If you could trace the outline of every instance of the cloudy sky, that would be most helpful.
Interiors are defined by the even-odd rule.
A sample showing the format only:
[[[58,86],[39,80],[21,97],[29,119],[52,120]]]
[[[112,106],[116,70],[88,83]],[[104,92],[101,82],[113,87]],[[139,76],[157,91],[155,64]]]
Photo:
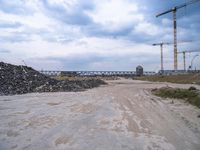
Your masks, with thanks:
[[[146,71],[157,71],[160,67],[160,48],[151,46],[152,43],[162,42],[173,42],[172,13],[158,18],[155,17],[156,14],[180,4],[186,2],[186,0],[133,0],[0,0],[0,61],[17,64],[21,64],[25,63],[39,70],[43,69],[46,70],[135,70],[136,65],[142,65]],[[181,43],[177,46],[179,51],[188,50],[200,50],[200,1],[194,4],[182,9],[177,12],[178,24],[178,41],[193,41],[186,43]],[[173,45],[164,47],[164,65],[165,69],[173,69]],[[195,55],[200,53],[187,54],[187,67]],[[200,70],[200,56],[194,60],[194,66]],[[183,63],[182,56],[180,53],[178,58],[179,64],[179,69],[183,69]]]

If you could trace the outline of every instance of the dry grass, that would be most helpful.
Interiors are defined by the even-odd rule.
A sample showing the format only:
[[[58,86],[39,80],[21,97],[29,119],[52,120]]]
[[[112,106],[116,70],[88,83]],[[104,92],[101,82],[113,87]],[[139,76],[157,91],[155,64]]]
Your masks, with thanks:
[[[167,98],[179,99],[184,100],[189,103],[200,108],[200,91],[194,88],[195,87],[191,87],[188,89],[182,89],[176,88],[164,87],[166,88],[154,89],[153,88],[152,93],[157,96]]]
[[[179,75],[163,76],[159,75],[153,76],[148,76],[138,77],[134,79],[141,80],[149,81],[160,82],[169,82],[174,83],[189,84],[196,84],[200,85],[200,75],[199,73],[197,74],[193,74]]]
[[[84,77],[76,76],[72,77],[66,76],[56,76],[58,77],[54,77],[54,79],[61,80],[72,80],[70,81],[79,80],[83,80],[94,79],[109,80],[118,80],[119,78],[115,76],[103,76],[105,77],[101,76],[103,77],[98,76],[94,77],[90,76],[92,77]]]

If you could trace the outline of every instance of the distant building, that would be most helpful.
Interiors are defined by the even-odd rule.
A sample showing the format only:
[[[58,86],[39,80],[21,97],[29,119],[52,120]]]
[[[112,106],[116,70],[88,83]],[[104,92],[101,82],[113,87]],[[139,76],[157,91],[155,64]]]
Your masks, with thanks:
[[[143,74],[143,67],[139,65],[139,66],[136,67],[136,75],[138,76],[142,76]]]

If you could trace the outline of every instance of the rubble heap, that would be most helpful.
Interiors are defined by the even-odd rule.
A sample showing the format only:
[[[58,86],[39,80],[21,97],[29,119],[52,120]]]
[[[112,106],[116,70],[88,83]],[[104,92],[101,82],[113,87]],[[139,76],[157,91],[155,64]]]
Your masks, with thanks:
[[[2,62],[0,62],[0,95],[8,95],[21,94],[35,92],[50,92],[75,91],[79,91],[90,88],[96,87],[102,84],[106,84],[105,82],[99,79],[93,79],[75,80],[71,81],[67,80],[59,81],[55,79],[53,79],[42,74],[30,67],[24,66],[18,66],[9,64]]]

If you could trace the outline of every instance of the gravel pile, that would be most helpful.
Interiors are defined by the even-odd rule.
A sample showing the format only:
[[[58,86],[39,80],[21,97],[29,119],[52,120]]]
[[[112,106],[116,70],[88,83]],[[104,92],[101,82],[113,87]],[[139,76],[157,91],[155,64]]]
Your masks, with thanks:
[[[93,79],[75,80],[71,81],[67,80],[59,81],[46,76],[31,68],[32,67],[22,66],[18,66],[5,63],[4,62],[0,62],[0,95],[8,95],[21,94],[35,92],[44,92],[75,91],[79,91],[90,88],[97,87],[102,84],[106,84],[105,82],[99,79]]]

